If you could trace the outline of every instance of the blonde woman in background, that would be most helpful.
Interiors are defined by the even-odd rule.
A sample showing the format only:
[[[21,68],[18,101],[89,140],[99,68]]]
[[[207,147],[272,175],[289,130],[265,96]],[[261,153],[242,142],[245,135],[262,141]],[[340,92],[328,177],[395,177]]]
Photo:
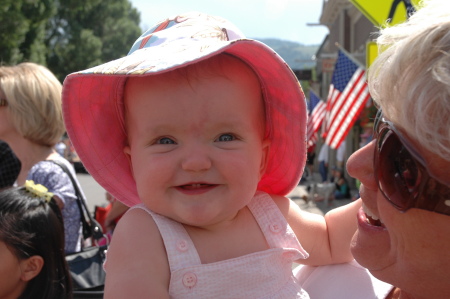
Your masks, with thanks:
[[[22,63],[15,66],[0,66],[0,138],[8,143],[21,162],[21,169],[15,185],[23,185],[26,180],[32,180],[37,184],[41,184],[48,188],[54,195],[63,215],[65,231],[65,253],[75,252],[81,250],[81,235],[80,214],[76,199],[74,188],[69,177],[58,165],[54,164],[51,160],[57,160],[62,162],[72,171],[73,177],[77,178],[71,164],[54,150],[55,144],[59,141],[65,130],[62,117],[61,96],[61,84],[50,70],[44,67],[33,63]]]

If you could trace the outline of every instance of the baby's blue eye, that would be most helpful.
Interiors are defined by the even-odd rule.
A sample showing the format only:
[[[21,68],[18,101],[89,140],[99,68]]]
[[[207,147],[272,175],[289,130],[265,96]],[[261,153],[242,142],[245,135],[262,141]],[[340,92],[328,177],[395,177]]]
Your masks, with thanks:
[[[170,138],[166,137],[165,137],[158,139],[156,143],[159,144],[176,144],[175,141]]]
[[[216,141],[221,142],[232,141],[236,139],[234,135],[230,134],[223,134],[219,136]]]

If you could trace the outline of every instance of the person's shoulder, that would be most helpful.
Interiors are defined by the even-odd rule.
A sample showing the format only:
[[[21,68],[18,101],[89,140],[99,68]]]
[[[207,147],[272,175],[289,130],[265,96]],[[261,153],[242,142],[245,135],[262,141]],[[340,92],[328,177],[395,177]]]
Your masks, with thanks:
[[[127,212],[123,215],[121,222],[121,226],[122,226],[126,229],[130,229],[134,227],[135,226],[141,226],[144,228],[149,228],[156,227],[156,224],[151,215],[148,211],[141,205],[136,206],[129,208]]]
[[[169,266],[164,244],[155,221],[147,211],[137,208],[133,208],[128,210],[119,222],[115,229],[107,255],[107,260],[105,267],[107,273],[106,288],[105,294],[113,294],[112,298],[134,297],[133,294],[145,294],[146,297],[154,295],[155,289],[162,292],[167,291],[170,278],[170,273]]]
[[[273,201],[283,214],[286,214],[287,212],[287,211],[292,203],[292,201],[288,198],[287,197],[275,194],[268,194]]]
[[[136,244],[139,248],[148,247],[153,247],[155,244],[154,240],[157,239],[161,240],[161,235],[157,225],[151,214],[147,210],[140,208],[134,207],[127,210],[122,217],[115,229],[114,234],[114,240],[121,240],[116,244]]]
[[[34,180],[39,177],[43,178],[47,178],[53,176],[63,176],[64,172],[61,167],[60,167],[51,161],[49,160],[38,161],[35,165],[33,165],[29,172],[28,176],[29,178]]]
[[[62,164],[73,174],[75,174],[75,171],[73,165],[66,159],[60,155],[58,154],[59,155],[54,155],[52,159],[50,160],[45,160],[48,162],[54,165],[62,170],[61,166],[57,164]]]
[[[280,195],[273,194],[269,194],[273,201],[280,211],[282,215],[286,218],[292,227],[291,223],[293,219],[300,220],[298,219],[303,219],[304,214],[302,210],[300,209],[299,205],[292,200],[284,196]]]
[[[54,163],[50,160],[43,160],[35,164],[30,170],[27,177],[28,180],[33,180],[35,183],[44,185],[46,187],[53,193],[61,198],[65,198],[66,192],[74,193],[72,183],[70,178],[66,172],[58,165]]]

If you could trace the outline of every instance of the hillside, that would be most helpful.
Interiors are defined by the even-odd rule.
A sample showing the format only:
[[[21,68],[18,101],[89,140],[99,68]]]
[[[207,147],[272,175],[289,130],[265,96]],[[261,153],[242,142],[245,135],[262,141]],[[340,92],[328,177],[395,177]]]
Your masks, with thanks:
[[[320,45],[305,45],[295,42],[277,39],[258,39],[258,40],[264,43],[276,51],[288,64],[292,69],[309,69],[313,67],[315,63],[312,59],[312,57],[316,52]]]

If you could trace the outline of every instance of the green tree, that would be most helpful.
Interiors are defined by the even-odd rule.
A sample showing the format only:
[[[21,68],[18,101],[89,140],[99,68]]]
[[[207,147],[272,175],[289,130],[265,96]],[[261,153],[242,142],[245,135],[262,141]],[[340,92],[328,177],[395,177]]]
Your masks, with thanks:
[[[104,62],[119,58],[126,55],[132,44],[141,33],[140,24],[140,13],[134,8],[128,0],[60,0],[57,13],[48,24],[46,43],[49,49],[47,60],[48,66],[61,80],[69,73],[94,66]]]
[[[0,63],[10,65],[26,61],[31,61],[47,66],[62,81],[69,73],[88,68],[115,59],[125,56],[133,43],[141,33],[140,24],[140,14],[131,4],[129,0],[0,0]]]
[[[54,0],[2,0],[0,6],[0,60],[2,64],[12,65],[24,61],[33,61],[41,64],[46,65],[46,59],[47,51],[45,43],[45,31],[47,22],[56,12],[56,5]]]

